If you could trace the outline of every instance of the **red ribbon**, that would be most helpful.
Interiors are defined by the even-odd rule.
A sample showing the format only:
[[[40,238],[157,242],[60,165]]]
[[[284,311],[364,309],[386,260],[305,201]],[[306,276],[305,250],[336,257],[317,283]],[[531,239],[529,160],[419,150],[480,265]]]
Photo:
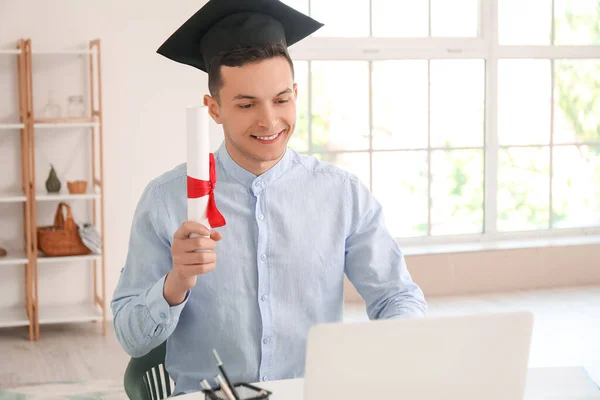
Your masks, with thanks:
[[[214,190],[217,179],[214,156],[211,152],[209,156],[210,160],[210,164],[209,181],[204,181],[188,176],[187,177],[187,198],[199,198],[208,195],[209,197],[207,208],[207,217],[211,228],[223,226],[227,223],[226,222],[223,216],[217,208],[214,196]]]

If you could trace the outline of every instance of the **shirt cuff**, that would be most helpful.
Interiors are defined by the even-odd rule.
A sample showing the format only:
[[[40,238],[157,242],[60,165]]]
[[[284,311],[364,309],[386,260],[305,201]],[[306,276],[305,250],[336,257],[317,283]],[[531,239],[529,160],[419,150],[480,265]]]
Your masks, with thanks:
[[[151,287],[146,296],[146,306],[151,316],[156,323],[168,325],[175,321],[177,321],[184,307],[188,300],[191,290],[187,291],[183,302],[174,306],[170,306],[164,297],[164,284],[166,276],[165,275]]]

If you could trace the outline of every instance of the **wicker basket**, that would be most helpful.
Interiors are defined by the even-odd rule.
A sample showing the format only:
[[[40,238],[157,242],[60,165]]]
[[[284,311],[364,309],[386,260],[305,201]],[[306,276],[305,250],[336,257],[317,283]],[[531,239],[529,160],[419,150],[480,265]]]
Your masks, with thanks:
[[[78,227],[72,216],[71,208],[68,204],[61,202],[58,206],[55,216],[54,225],[50,226],[37,227],[38,249],[46,255],[51,257],[60,256],[87,255],[92,251],[84,245],[78,232]],[[66,209],[67,213],[66,220],[63,214],[63,209]]]
[[[70,194],[82,194],[86,192],[87,186],[87,181],[83,180],[79,180],[75,181],[68,181],[67,184],[68,189]]]

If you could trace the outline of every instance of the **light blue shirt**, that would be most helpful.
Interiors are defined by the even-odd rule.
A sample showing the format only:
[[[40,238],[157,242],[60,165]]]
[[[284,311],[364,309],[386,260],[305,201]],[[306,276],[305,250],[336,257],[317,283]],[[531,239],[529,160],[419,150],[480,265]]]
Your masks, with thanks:
[[[399,247],[385,228],[381,207],[368,190],[354,175],[313,157],[303,156],[290,149],[275,166],[257,177],[233,162],[223,143],[215,154],[218,178],[215,191],[216,203],[228,224],[217,229],[224,237],[217,245],[217,266],[212,272],[199,276],[196,286],[188,292],[182,304],[170,307],[163,296],[164,279],[172,266],[170,247],[174,233],[187,218],[186,165],[181,165],[155,179],[146,187],[134,214],[127,258],[112,303],[116,335],[129,356],[140,357],[167,339],[166,367],[176,384],[175,393],[198,391],[200,380],[213,378],[218,372],[212,350],[217,349],[232,380],[249,382],[302,377],[304,373],[305,349],[308,329],[316,323],[341,322],[343,310],[343,281],[345,273],[366,302],[368,315],[372,319],[424,316],[426,305],[422,291],[412,280]]]

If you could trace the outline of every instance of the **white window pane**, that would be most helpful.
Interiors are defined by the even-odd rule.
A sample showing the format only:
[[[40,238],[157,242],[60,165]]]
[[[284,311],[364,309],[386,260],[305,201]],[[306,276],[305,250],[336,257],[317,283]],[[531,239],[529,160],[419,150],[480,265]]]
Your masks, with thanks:
[[[562,45],[600,45],[600,28],[598,24],[600,20],[600,3],[596,0],[554,0],[555,8],[555,44]]]
[[[498,0],[499,16],[499,43],[503,45],[551,45],[552,10],[552,0]]]
[[[312,138],[314,151],[327,150],[366,150],[369,146],[369,94],[368,61],[315,61],[311,63],[312,87],[311,93],[312,99]]]
[[[298,87],[298,97],[296,101],[297,108],[296,125],[294,132],[287,145],[298,152],[304,152],[308,151],[308,101],[309,97],[308,74],[308,61],[296,61],[295,59],[294,64],[295,82]]]
[[[551,69],[550,60],[499,60],[498,99],[498,133],[500,145],[528,144],[548,144],[550,139],[551,109]]]
[[[382,37],[427,37],[429,31],[428,27],[429,21],[429,8],[428,1],[420,0],[372,0],[372,32],[373,36]]]
[[[553,227],[562,228],[600,226],[600,146],[558,146],[554,148],[553,161]]]
[[[427,234],[428,204],[427,194],[428,178],[427,151],[404,151],[402,152],[373,152],[373,194],[382,205],[386,225],[391,234],[396,238],[405,237],[423,236]]]
[[[341,37],[364,37],[369,36],[369,27],[370,23],[369,18],[369,0],[352,0],[351,4],[348,0],[311,0],[311,16],[318,21],[325,25],[313,34],[314,36]]]
[[[479,32],[478,26],[479,24],[479,0],[431,0],[432,7],[431,14],[431,24],[432,36],[437,37],[477,37]]]
[[[500,150],[499,157],[498,192],[498,215],[497,226],[499,231],[513,231],[543,229],[549,228],[549,192],[550,188],[549,179],[549,147],[542,148],[512,148]]]
[[[374,61],[372,75],[373,126],[372,130],[374,149],[426,148],[428,141],[428,96],[427,60],[404,60],[402,61]]]
[[[483,181],[483,150],[452,150],[448,151],[432,151],[432,183],[431,187],[432,207],[432,235],[444,235],[478,233],[483,232],[483,194],[484,190]]]
[[[600,141],[600,60],[556,60],[555,65],[555,88],[554,139],[555,143],[574,143],[586,141]]]
[[[483,60],[431,60],[431,141],[433,147],[483,146],[484,130],[484,108],[485,76]]]
[[[362,183],[367,187],[370,187],[370,157],[368,152],[357,152],[355,153],[315,153],[314,155],[317,159],[331,163],[357,176]]]
[[[306,15],[309,15],[309,0],[279,0],[283,3],[289,6]]]

